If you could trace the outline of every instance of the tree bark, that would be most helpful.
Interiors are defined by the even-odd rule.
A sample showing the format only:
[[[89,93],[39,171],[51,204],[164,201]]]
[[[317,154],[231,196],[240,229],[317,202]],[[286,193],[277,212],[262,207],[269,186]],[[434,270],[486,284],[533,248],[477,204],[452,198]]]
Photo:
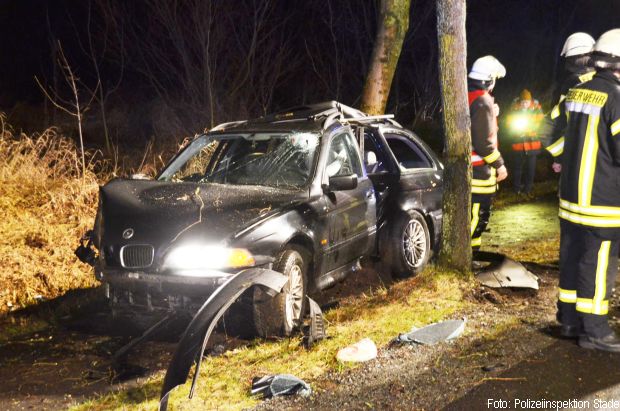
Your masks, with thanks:
[[[409,26],[410,0],[380,0],[380,18],[368,73],[363,92],[361,106],[362,111],[375,115],[384,113],[394,74],[405,36]]]
[[[439,51],[439,69],[442,100],[443,122],[445,137],[445,159],[443,209],[443,237],[442,248],[439,255],[439,263],[442,267],[459,271],[464,275],[470,275],[472,258],[470,225],[471,191],[471,141],[470,118],[467,96],[466,45],[465,23],[466,15],[466,0],[437,0],[437,20]]]

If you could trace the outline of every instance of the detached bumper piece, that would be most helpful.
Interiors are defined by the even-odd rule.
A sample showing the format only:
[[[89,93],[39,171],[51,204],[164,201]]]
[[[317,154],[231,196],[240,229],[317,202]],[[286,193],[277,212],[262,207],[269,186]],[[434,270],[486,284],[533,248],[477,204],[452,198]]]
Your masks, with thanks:
[[[203,305],[187,327],[177,347],[165,376],[160,399],[160,411],[167,410],[169,394],[174,388],[185,383],[192,365],[196,361],[196,368],[190,392],[192,398],[200,369],[200,365],[210,336],[218,321],[226,311],[243,292],[252,286],[259,285],[267,287],[275,292],[280,292],[287,281],[287,277],[273,270],[254,268],[239,272],[215,290]]]

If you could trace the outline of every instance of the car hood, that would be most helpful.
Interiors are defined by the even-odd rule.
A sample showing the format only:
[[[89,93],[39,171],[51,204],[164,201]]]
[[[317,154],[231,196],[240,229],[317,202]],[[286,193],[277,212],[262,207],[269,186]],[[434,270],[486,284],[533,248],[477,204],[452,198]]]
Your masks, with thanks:
[[[294,206],[308,196],[307,191],[282,189],[259,186],[235,186],[231,185],[116,179],[101,187],[100,192],[99,228],[103,231],[98,233],[101,243],[121,246],[127,244],[150,244],[161,250],[172,243],[191,242],[197,241],[212,243],[219,243],[228,239],[236,233],[255,222],[285,208]]]

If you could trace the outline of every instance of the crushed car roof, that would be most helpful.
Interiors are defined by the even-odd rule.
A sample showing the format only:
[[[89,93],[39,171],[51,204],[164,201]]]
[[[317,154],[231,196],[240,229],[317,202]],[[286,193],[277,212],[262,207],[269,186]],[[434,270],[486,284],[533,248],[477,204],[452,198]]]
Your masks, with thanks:
[[[255,119],[225,123],[219,125],[210,130],[209,133],[217,133],[263,131],[288,131],[292,130],[307,131],[321,131],[326,129],[336,121],[363,123],[370,122],[387,121],[398,126],[392,119],[394,115],[371,116],[361,111],[334,101],[328,101],[315,104],[299,106],[287,109]]]

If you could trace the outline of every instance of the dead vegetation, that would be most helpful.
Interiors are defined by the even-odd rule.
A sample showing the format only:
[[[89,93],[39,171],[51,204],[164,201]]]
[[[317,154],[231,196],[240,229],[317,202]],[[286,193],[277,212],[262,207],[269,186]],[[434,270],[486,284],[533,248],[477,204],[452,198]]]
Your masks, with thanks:
[[[2,122],[0,141],[0,155],[3,161],[0,165],[0,209],[3,217],[0,222],[0,313],[34,302],[38,299],[53,298],[71,289],[95,286],[95,281],[89,269],[77,261],[73,254],[77,239],[93,222],[98,184],[95,169],[103,167],[96,153],[87,153],[85,172],[82,179],[82,163],[75,145],[72,141],[59,135],[56,129],[51,128],[41,133],[30,136],[22,134],[16,135]]]

